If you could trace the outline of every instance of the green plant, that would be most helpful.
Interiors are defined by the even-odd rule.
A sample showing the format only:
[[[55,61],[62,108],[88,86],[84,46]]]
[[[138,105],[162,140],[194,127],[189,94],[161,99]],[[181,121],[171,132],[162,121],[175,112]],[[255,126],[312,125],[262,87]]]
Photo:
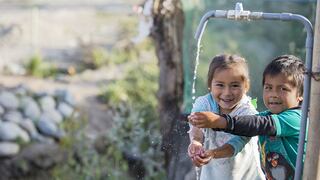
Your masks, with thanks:
[[[158,88],[157,80],[158,76],[158,71],[157,66],[153,63],[140,63],[133,66],[129,67],[123,79],[118,80],[110,83],[104,87],[100,96],[106,103],[111,104],[118,104],[122,102],[129,102],[137,106],[148,106],[155,107],[157,102],[156,96],[156,92]]]
[[[144,179],[165,179],[165,173],[163,167],[163,154],[161,151],[161,135],[159,129],[159,121],[154,120],[157,118],[150,116],[146,111],[142,111],[136,108],[131,104],[119,104],[117,108],[117,112],[115,115],[113,128],[105,134],[107,138],[108,136],[109,141],[114,142],[121,151],[134,156],[141,160],[142,160],[146,173]]]
[[[110,63],[110,59],[108,57],[108,51],[100,47],[96,47],[92,45],[82,45],[82,51],[84,52],[83,57],[83,61],[85,68],[93,69],[97,69],[105,65],[107,65]]]
[[[93,58],[93,62],[97,68],[102,66],[103,65],[107,63],[106,58],[106,54],[105,50],[101,49],[94,49],[92,53]]]
[[[128,167],[127,163],[123,158],[121,151],[115,146],[110,146],[106,148],[106,152],[103,154],[98,153],[97,151],[85,142],[91,141],[89,139],[81,136],[81,141],[76,141],[77,145],[73,148],[77,150],[69,155],[66,163],[60,165],[53,170],[52,173],[54,179],[108,179],[112,180],[123,179],[128,179],[127,170],[128,172]]]
[[[53,179],[59,180],[62,179],[78,179],[82,180],[93,179],[109,179],[111,180],[128,179],[127,170],[128,172],[128,167],[127,163],[123,158],[121,150],[117,146],[110,142],[106,145],[104,149],[104,153],[99,153],[93,146],[92,141],[85,134],[84,130],[86,126],[88,119],[86,118],[81,118],[76,120],[72,119],[63,122],[63,127],[69,133],[60,142],[61,147],[63,147],[68,151],[68,155],[67,159],[65,163],[57,166],[51,171]]]
[[[32,56],[28,63],[27,62],[26,67],[28,74],[35,76],[40,76],[41,74],[41,69],[42,59],[40,55],[36,55]]]
[[[156,94],[158,87],[157,83],[159,74],[155,59],[154,57],[148,58],[140,58],[145,55],[141,49],[145,49],[149,46],[147,41],[146,44],[142,43],[141,47],[130,48],[123,51],[121,58],[128,58],[122,61],[130,64],[126,70],[123,78],[111,82],[104,87],[100,96],[100,98],[114,110],[114,123],[112,128],[104,135],[109,142],[116,142],[116,147],[126,154],[132,155],[141,160],[145,169],[145,174],[144,179],[165,179],[165,172],[163,168],[163,154],[160,149],[161,139],[158,116],[156,108],[157,102]]]
[[[28,74],[36,77],[40,77],[42,78],[54,76],[58,73],[57,69],[54,65],[47,63],[44,62],[42,57],[38,54],[37,54],[33,56],[32,56],[25,66]]]

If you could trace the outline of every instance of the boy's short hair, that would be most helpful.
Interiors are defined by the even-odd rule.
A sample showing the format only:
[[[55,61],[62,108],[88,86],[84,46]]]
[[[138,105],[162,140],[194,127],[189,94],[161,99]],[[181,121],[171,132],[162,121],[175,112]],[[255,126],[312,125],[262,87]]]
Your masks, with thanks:
[[[303,92],[303,85],[305,68],[304,63],[298,57],[291,55],[284,55],[277,57],[270,62],[265,69],[263,73],[263,78],[262,82],[264,86],[266,74],[267,75],[271,75],[272,76],[277,75],[281,73],[285,75],[286,77],[290,78],[290,83],[295,87],[297,87],[299,96],[302,96]]]

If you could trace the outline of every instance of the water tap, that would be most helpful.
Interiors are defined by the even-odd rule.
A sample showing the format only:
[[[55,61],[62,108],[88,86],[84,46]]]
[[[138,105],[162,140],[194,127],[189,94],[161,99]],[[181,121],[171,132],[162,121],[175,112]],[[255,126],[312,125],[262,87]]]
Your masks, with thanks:
[[[229,19],[240,20],[247,20],[249,19],[250,11],[245,11],[244,12],[242,3],[238,2],[237,2],[235,6],[235,10],[228,10],[227,14],[227,18]]]

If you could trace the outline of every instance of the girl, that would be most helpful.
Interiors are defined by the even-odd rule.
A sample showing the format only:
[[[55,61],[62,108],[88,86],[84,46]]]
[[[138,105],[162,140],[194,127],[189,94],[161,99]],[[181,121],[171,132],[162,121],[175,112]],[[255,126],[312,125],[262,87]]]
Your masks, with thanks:
[[[208,128],[202,129],[194,127],[190,124],[190,129],[189,134],[190,140],[190,144],[188,148],[188,154],[195,166],[202,167],[200,176],[200,180],[225,179],[223,180],[242,179],[266,179],[260,169],[260,163],[257,142],[257,137],[250,138],[238,136],[234,139],[235,135],[230,134],[219,131],[214,131]],[[257,112],[251,103],[251,99],[246,94],[249,88],[249,76],[247,64],[244,58],[234,55],[219,55],[214,57],[209,67],[207,84],[210,92],[206,95],[197,98],[193,106],[192,112],[209,111],[222,114],[228,114],[232,116],[239,115],[243,115],[256,114]],[[234,157],[226,158],[228,153],[233,152],[232,145],[235,147],[241,147],[245,146],[241,152]],[[220,159],[210,160],[215,157]],[[243,141],[248,142],[246,145]]]

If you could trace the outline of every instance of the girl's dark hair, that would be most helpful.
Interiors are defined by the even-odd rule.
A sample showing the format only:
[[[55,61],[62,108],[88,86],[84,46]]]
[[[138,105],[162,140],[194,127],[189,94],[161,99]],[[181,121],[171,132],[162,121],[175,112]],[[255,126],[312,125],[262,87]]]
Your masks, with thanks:
[[[243,68],[244,72],[242,78],[246,84],[249,89],[249,75],[248,66],[245,59],[237,55],[221,54],[223,55],[218,55],[213,58],[210,64],[207,79],[207,86],[210,87],[212,82],[214,73],[221,70],[228,69],[234,67],[238,67]]]
[[[263,78],[262,82],[263,86],[265,83],[265,79],[266,75],[269,75],[274,76],[280,74],[280,73],[285,75],[289,80],[291,84],[292,85],[298,89],[298,95],[302,97],[303,91],[303,85],[305,68],[304,63],[298,57],[291,55],[284,55],[277,57],[270,62],[265,69],[263,73]]]

